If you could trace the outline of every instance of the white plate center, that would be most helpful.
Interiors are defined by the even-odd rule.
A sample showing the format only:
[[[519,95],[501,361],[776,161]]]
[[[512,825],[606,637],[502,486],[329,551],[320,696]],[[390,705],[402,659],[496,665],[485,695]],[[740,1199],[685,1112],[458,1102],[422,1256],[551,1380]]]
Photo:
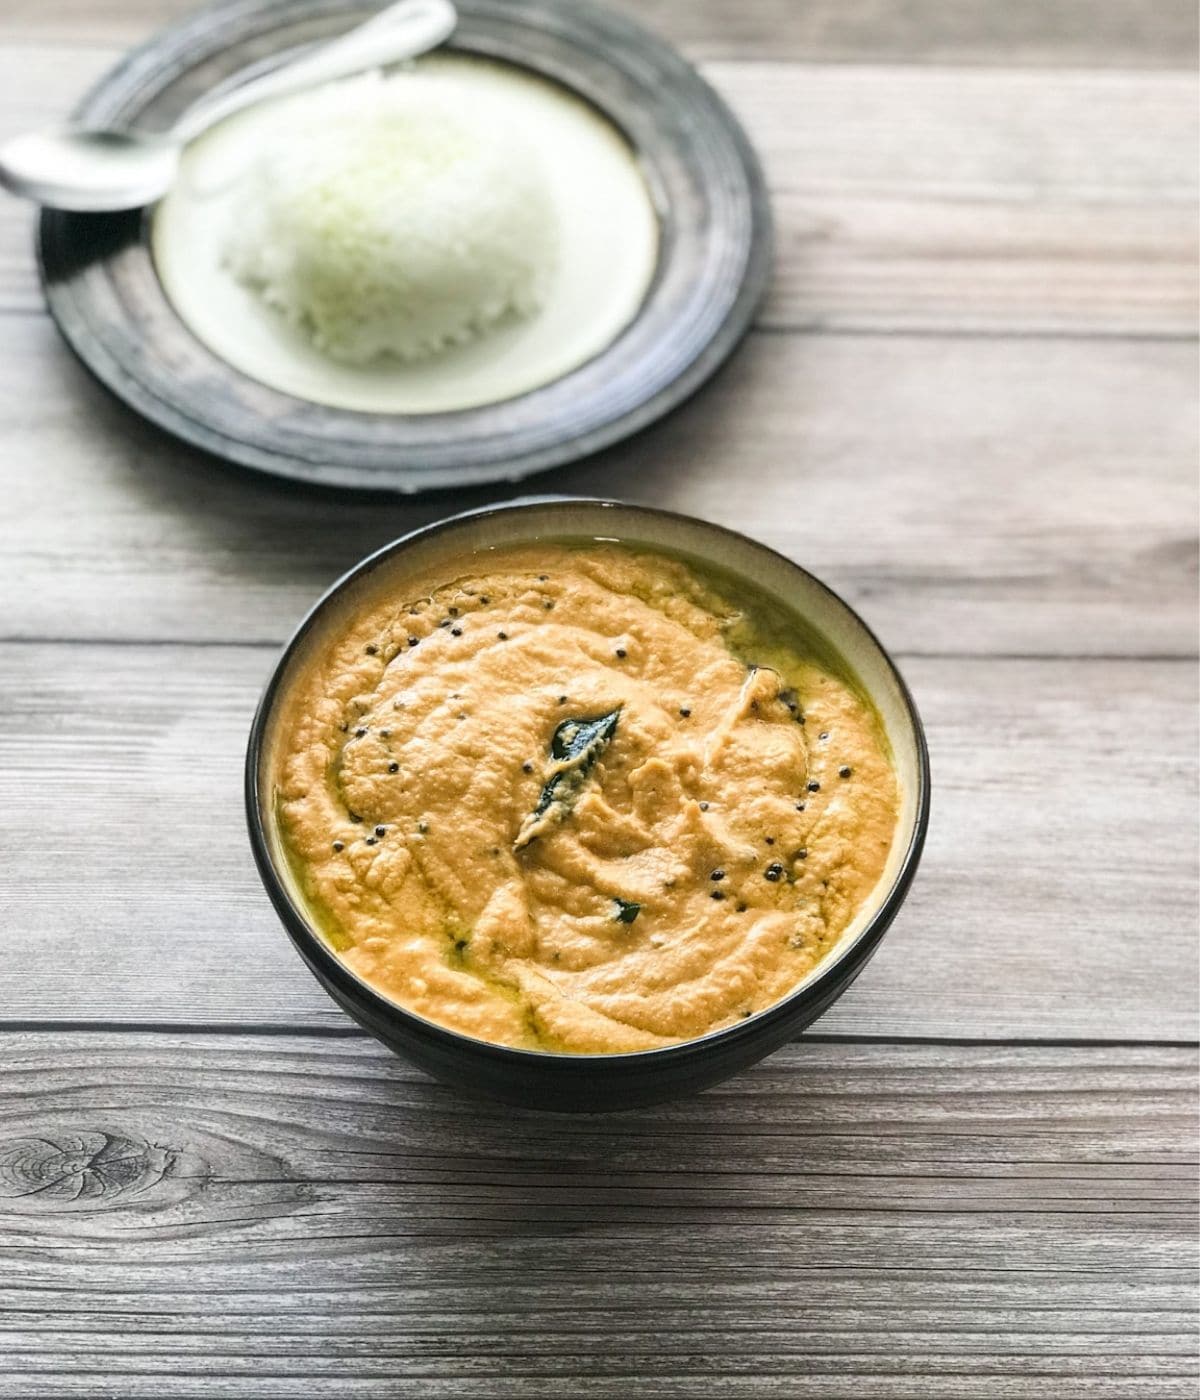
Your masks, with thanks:
[[[225,121],[187,150],[176,185],[154,213],[151,242],[158,274],[177,315],[210,351],[250,378],[290,395],[323,405],[366,412],[414,414],[459,410],[510,399],[560,378],[604,350],[636,316],[656,268],[659,223],[645,181],[627,141],[603,115],[556,83],[500,62],[440,53],[420,61],[416,68],[456,103],[485,102],[525,138],[542,163],[556,221],[558,256],[548,276],[540,310],[487,331],[479,339],[411,364],[388,358],[363,367],[338,363],[314,347],[303,332],[235,279],[223,262],[231,224],[243,211],[243,177],[268,143],[278,141],[305,95],[265,104]]]

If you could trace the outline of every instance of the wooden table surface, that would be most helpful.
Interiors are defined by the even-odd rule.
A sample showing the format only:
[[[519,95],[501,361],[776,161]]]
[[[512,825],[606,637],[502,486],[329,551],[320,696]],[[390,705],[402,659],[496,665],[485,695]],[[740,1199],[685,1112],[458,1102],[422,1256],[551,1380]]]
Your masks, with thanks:
[[[240,766],[250,714],[281,642],[312,598],[357,557],[408,528],[496,493],[369,501],[307,495],[231,470],[171,443],[107,398],[74,363],[42,310],[25,206],[0,203],[0,840],[0,1058],[0,1397],[451,1397],[455,1400],[794,1397],[1193,1397],[1196,1383],[1196,122],[1193,0],[649,0],[638,13],[685,48],[741,115],[763,155],[779,221],[775,285],[742,351],[697,400],[632,443],[543,480],[556,491],[617,494],[726,521],[793,555],[847,595],[899,656],[929,725],[936,790],[931,837],[913,894],[872,966],[811,1034],[722,1088],[657,1111],[565,1119],[482,1107],[434,1084],[356,1031],[299,964],[258,885],[241,827]],[[57,119],[123,48],[182,11],[180,0],[5,0],[0,9],[0,135]]]

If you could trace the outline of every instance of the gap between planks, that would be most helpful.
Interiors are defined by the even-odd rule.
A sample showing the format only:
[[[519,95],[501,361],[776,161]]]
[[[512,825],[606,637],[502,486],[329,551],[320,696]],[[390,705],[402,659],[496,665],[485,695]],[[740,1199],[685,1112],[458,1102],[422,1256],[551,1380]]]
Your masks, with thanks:
[[[0,1020],[0,1036],[45,1034],[203,1036],[336,1039],[370,1042],[375,1038],[355,1023],[298,1026],[265,1022],[124,1021],[119,1019]],[[1013,1037],[803,1032],[791,1038],[789,1045],[940,1047],[955,1049],[1122,1049],[1184,1051],[1200,1050],[1199,1039],[1166,1039],[1154,1040],[1129,1038],[1025,1036]]]
[[[1109,330],[1101,328],[1003,328],[940,326],[848,326],[804,320],[784,320],[754,322],[749,329],[749,335],[812,337],[850,339],[912,339],[1019,342],[1028,341],[1079,342],[1119,340],[1132,343],[1194,343],[1200,340],[1200,331],[1181,328],[1177,330]],[[23,320],[48,318],[48,310],[43,304],[0,303],[0,325],[7,319]],[[334,494],[342,494],[340,488],[333,488]]]
[[[971,651],[918,650],[892,647],[888,654],[899,660],[935,661],[981,661],[1027,663],[1073,663],[1194,664],[1200,657],[1200,652],[1142,653]],[[0,636],[0,646],[32,647],[37,646],[74,648],[80,646],[114,648],[174,648],[229,649],[270,652],[278,651],[286,644],[287,638],[271,639],[144,637],[34,636]]]

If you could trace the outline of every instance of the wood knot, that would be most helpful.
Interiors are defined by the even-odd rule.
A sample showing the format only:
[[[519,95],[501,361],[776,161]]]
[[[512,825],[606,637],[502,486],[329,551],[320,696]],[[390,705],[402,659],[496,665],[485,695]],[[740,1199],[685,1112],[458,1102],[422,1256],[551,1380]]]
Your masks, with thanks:
[[[175,1171],[181,1155],[178,1150],[126,1134],[104,1131],[86,1131],[78,1133],[18,1138],[0,1146],[0,1198],[39,1204],[87,1202],[97,1207],[106,1207],[151,1192]]]

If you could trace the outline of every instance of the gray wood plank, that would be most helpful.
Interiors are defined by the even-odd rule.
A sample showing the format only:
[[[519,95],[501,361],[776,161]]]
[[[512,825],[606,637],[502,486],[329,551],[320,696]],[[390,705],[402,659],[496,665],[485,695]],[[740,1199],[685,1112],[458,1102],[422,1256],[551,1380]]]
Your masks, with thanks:
[[[763,158],[780,226],[775,286],[760,318],[765,325],[856,330],[1194,335],[1196,327],[1196,186],[1197,116],[1191,75],[851,68],[746,63],[711,65],[706,71],[743,119]]]
[[[1196,110],[1191,76],[1165,73],[1008,71],[715,62],[704,69],[743,119],[762,154],[778,221],[777,278],[760,320],[768,327],[854,330],[1194,335],[1196,324]],[[117,52],[32,44],[0,50],[0,134],[58,120]],[[0,310],[34,311],[40,307],[26,208],[14,200],[0,201]]]
[[[910,898],[872,965],[819,1026],[826,1033],[983,1038],[1190,1040],[1197,1032],[1195,837],[1195,667],[1187,662],[950,659],[912,659],[904,666],[929,728],[935,803],[926,858]],[[6,931],[4,1022],[89,1022],[336,1027],[348,1025],[296,957],[260,888],[242,827],[241,763],[250,716],[274,658],[269,648],[79,646],[0,647],[0,847],[6,852],[0,923]]]
[[[754,335],[710,388],[657,428],[584,465],[534,479],[529,489],[618,496],[722,520],[788,553],[839,589],[900,652],[1195,654],[1195,355],[1188,345],[1147,343]],[[0,514],[0,634],[11,637],[281,641],[321,590],[362,555],[418,524],[512,491],[454,493],[413,501],[358,501],[311,495],[216,466],[145,426],[92,385],[41,318],[0,321],[7,352],[0,393],[5,504]]]
[[[0,1097],[1,1396],[256,1397],[440,1396],[739,1397],[1019,1397],[1043,1395],[1185,1397],[1194,1393],[1196,1236],[1195,1053],[1182,1050],[799,1044],[707,1095],[657,1110],[595,1118],[544,1117],[474,1104],[432,1084],[365,1039],[7,1034]]]
[[[1196,8],[1182,0],[1157,0],[1151,5],[1132,0],[1058,0],[1052,8],[1037,0],[1013,0],[1000,7],[987,0],[912,0],[901,6],[882,0],[751,0],[737,5],[712,0],[612,0],[696,57],[770,56],[821,61],[898,61],[1043,66],[1176,67],[1191,60],[1196,48]],[[0,17],[0,42],[27,41],[97,44],[128,44],[140,40],[147,32],[196,8],[196,0],[7,0]]]

